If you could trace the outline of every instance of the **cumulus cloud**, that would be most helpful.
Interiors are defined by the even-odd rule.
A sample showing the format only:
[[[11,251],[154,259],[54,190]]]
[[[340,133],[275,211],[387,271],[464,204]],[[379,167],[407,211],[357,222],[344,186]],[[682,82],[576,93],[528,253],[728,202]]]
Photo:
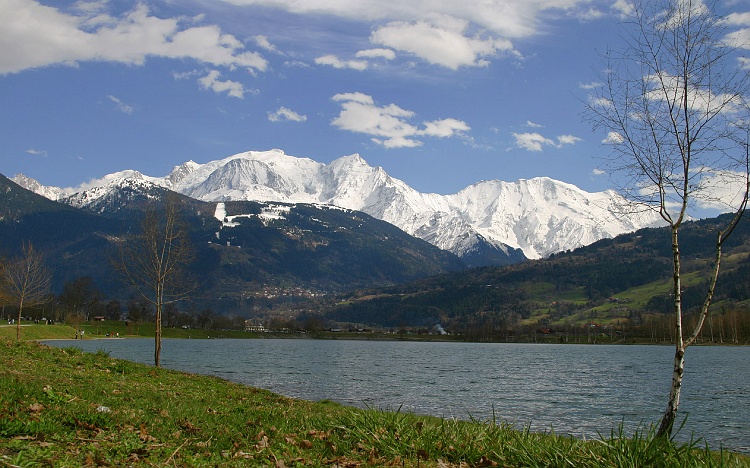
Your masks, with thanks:
[[[746,172],[729,170],[717,170],[705,167],[700,167],[692,171],[690,175],[691,188],[693,192],[692,201],[698,208],[722,212],[735,211],[742,200],[746,189]],[[639,193],[643,196],[652,197],[660,192],[659,187],[652,184],[641,186]],[[679,209],[680,203],[672,197],[673,193],[668,190],[667,197],[667,204],[672,209]],[[676,179],[681,178],[676,175]]]
[[[334,55],[325,55],[315,59],[315,63],[319,65],[324,65],[331,66],[337,69],[352,69],[362,71],[368,68],[368,64],[366,61],[358,60],[343,60]]]
[[[116,18],[101,12],[105,4],[98,2],[80,3],[76,14],[66,13],[56,8],[42,5],[35,0],[12,0],[0,2],[0,16],[2,23],[0,30],[0,74],[16,73],[28,69],[62,64],[72,66],[88,61],[103,61],[124,63],[134,65],[143,65],[148,57],[161,57],[177,59],[191,59],[218,67],[243,68],[253,73],[266,70],[267,62],[261,55],[245,50],[244,45],[232,35],[224,34],[216,25],[190,26],[185,18],[160,18],[152,15],[145,4],[139,4],[132,10]]]
[[[623,136],[619,133],[614,131],[610,131],[607,136],[607,137],[602,140],[602,143],[607,144],[619,144],[623,142],[624,140]]]
[[[734,211],[741,201],[746,189],[746,174],[743,172],[724,170],[711,170],[706,168],[702,168],[700,181],[701,196],[695,197],[696,202],[698,206],[704,209],[715,209],[721,212]]]
[[[361,0],[336,1],[332,0],[223,0],[234,5],[260,5],[282,9],[299,14],[318,14],[323,13],[360,21],[381,22],[394,20],[417,21],[424,18],[427,10],[434,18],[455,18],[469,21],[484,29],[503,37],[512,38],[528,37],[539,32],[540,19],[545,13],[565,11],[568,16],[579,18],[591,17],[591,0],[548,0],[540,1],[518,0],[494,0],[471,2],[463,2],[439,0],[403,0],[399,1]]]
[[[558,144],[556,145],[559,147],[566,145],[571,145],[579,142],[583,140],[582,139],[578,137],[576,137],[572,135],[562,135],[557,137]]]
[[[537,132],[526,132],[524,133],[512,133],[517,147],[530,151],[539,152],[548,146],[550,147],[561,148],[566,145],[571,145],[583,140],[572,135],[564,135],[558,136],[556,140],[548,138]]]
[[[241,83],[229,80],[224,81],[220,80],[221,73],[217,70],[212,70],[206,75],[198,80],[199,83],[204,89],[211,90],[217,93],[227,92],[228,96],[243,99],[246,91]]]
[[[464,32],[468,25],[466,21],[452,27],[444,26],[438,26],[422,21],[413,23],[397,21],[376,29],[371,35],[371,42],[415,55],[431,63],[455,70],[463,66],[485,66],[489,63],[485,58],[497,55],[500,51],[512,51],[513,47],[510,41],[506,39],[471,37],[464,36]]]
[[[277,111],[268,113],[268,120],[274,122],[288,121],[299,122],[304,122],[307,120],[307,116],[301,115],[294,111],[283,106],[281,106]]]
[[[627,0],[617,0],[612,7],[615,11],[619,13],[620,17],[627,17],[631,16],[634,12],[634,7],[631,1]]]
[[[542,151],[544,146],[554,146],[554,141],[545,137],[539,133],[533,132],[526,132],[524,133],[512,133],[517,147],[530,151]]]
[[[399,1],[361,0],[336,1],[330,0],[223,0],[234,5],[260,5],[273,8],[279,8],[297,14],[325,14],[368,23],[372,29],[371,42],[401,52],[411,54],[431,63],[453,69],[468,66],[486,66],[493,57],[512,55],[520,56],[513,48],[512,41],[536,35],[544,30],[543,22],[545,18],[564,12],[567,17],[589,20],[600,17],[603,13],[592,6],[590,0],[492,0],[468,2],[437,0],[403,0]],[[627,0],[618,0],[615,8],[624,9]]]
[[[424,122],[420,125],[415,125],[408,121],[416,115],[413,111],[404,109],[394,104],[379,106],[371,96],[359,92],[338,94],[333,96],[333,100],[340,103],[342,107],[340,114],[330,123],[341,129],[372,136],[371,141],[388,148],[417,147],[423,144],[420,138],[428,136],[442,138],[446,138],[461,135],[471,129],[465,122],[451,118]]]
[[[135,109],[132,105],[127,104],[118,98],[112,95],[107,95],[107,98],[112,102],[113,102],[118,110],[128,115],[133,113]]]

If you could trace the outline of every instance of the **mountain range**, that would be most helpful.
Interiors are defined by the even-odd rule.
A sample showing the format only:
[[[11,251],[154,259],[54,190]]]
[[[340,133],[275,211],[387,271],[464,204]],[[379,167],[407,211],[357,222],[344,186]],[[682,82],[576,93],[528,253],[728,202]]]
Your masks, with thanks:
[[[50,199],[100,212],[113,208],[106,200],[124,187],[147,192],[155,187],[162,187],[205,202],[252,201],[315,204],[333,206],[359,211],[392,224],[409,234],[455,254],[469,266],[499,265],[546,257],[553,253],[570,250],[627,232],[659,224],[658,215],[652,211],[634,210],[627,200],[614,191],[590,193],[569,184],[544,177],[508,182],[493,180],[478,182],[454,194],[421,193],[400,180],[392,177],[379,167],[372,167],[359,155],[345,156],[326,164],[285,154],[281,149],[267,151],[250,151],[202,164],[189,161],[176,167],[165,177],[151,177],[132,170],[117,172],[72,188],[49,187],[22,175],[15,176],[13,180],[20,185]]]
[[[68,196],[65,203],[52,201],[20,186],[0,174],[0,259],[15,257],[23,243],[31,243],[42,252],[53,275],[53,291],[60,291],[65,283],[83,277],[91,277],[105,297],[125,300],[132,293],[111,267],[111,261],[117,253],[117,244],[140,232],[144,211],[161,210],[166,199],[174,199],[179,205],[182,220],[196,254],[190,268],[201,288],[192,300],[199,306],[215,308],[224,313],[262,309],[278,303],[292,303],[300,299],[355,288],[389,285],[465,268],[464,263],[454,255],[407,234],[392,225],[361,212],[324,205],[241,201],[205,202],[181,195],[147,181],[131,178],[113,179],[108,187],[97,187]]]

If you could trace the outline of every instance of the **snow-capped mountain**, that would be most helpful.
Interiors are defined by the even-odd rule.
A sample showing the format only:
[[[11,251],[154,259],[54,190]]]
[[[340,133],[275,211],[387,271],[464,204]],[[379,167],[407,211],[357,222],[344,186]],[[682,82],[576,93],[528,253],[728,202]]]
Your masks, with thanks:
[[[360,211],[395,225],[408,233],[465,258],[480,250],[495,249],[509,256],[518,255],[517,248],[528,258],[538,258],[659,223],[656,213],[628,210],[628,202],[614,191],[588,193],[572,185],[543,177],[513,182],[482,181],[451,195],[418,192],[402,181],[391,177],[381,167],[372,167],[358,155],[341,157],[326,165],[309,159],[286,155],[281,149],[262,152],[247,152],[203,164],[190,161],[178,166],[164,178],[148,177],[134,171],[125,171],[94,180],[76,189],[58,189],[42,186],[31,179],[15,177],[16,182],[43,195],[78,205],[89,199],[97,199],[120,179],[131,179],[164,187],[200,200],[214,202],[242,200],[327,204]]]

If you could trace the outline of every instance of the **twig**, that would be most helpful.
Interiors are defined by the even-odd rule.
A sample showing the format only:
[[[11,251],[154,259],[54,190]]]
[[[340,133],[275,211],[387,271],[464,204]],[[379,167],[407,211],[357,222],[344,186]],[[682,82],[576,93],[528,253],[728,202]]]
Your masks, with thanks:
[[[5,459],[10,458],[4,455],[1,457],[0,458],[0,462],[5,466],[11,468],[21,468],[20,466],[12,464],[12,463],[6,461]]]
[[[173,452],[163,464],[163,466],[166,466],[170,461],[170,460],[174,463],[174,458],[177,453],[190,439],[191,438],[187,438],[177,449]]]

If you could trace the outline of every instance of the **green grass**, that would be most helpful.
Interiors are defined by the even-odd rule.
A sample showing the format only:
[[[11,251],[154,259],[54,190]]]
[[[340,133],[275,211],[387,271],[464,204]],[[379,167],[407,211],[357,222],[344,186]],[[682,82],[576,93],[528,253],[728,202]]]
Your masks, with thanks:
[[[114,321],[96,322],[92,321],[82,324],[80,328],[85,331],[84,336],[87,339],[105,338],[107,334],[111,336],[130,337],[154,337],[155,323],[144,323],[136,325],[130,324],[126,326],[123,321]],[[75,339],[76,333],[75,328],[69,325],[54,325],[34,324],[30,322],[23,322],[21,328],[21,340]],[[258,334],[235,330],[212,330],[169,328],[163,327],[163,338],[257,338]],[[16,339],[16,329],[15,325],[8,326],[0,324],[0,339]]]
[[[518,431],[506,423],[449,420],[374,409],[361,410],[326,401],[312,402],[296,400],[214,378],[171,371],[111,358],[105,352],[84,353],[78,348],[55,349],[31,342],[0,341],[0,411],[0,466],[45,466],[60,467],[85,466],[269,466],[273,467],[316,466],[360,467],[365,466],[428,467],[510,466],[595,467],[632,466],[695,467],[707,466],[750,467],[749,459],[733,454],[707,451],[698,444],[675,445],[645,433],[628,438],[618,431],[594,441],[583,441],[564,436]]]
[[[43,325],[29,324],[25,322],[21,325],[21,340],[28,340],[61,339],[73,339],[75,336],[75,329],[67,325]],[[0,325],[0,339],[16,340],[16,325]]]

